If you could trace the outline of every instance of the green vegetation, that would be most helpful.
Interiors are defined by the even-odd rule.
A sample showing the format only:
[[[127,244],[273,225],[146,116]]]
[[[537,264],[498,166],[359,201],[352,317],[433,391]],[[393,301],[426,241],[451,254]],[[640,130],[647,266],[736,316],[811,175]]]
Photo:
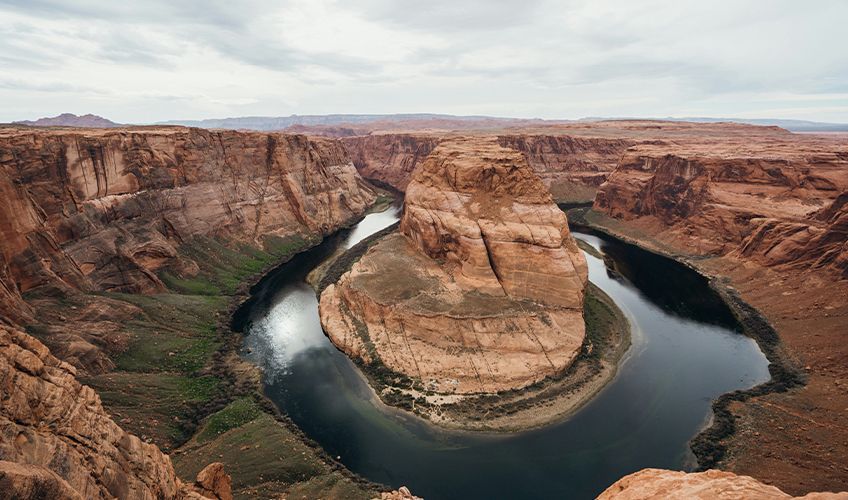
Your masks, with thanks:
[[[172,270],[160,271],[160,278],[168,287],[176,292],[191,295],[233,295],[251,277],[267,269],[271,266],[307,248],[317,242],[297,235],[284,238],[266,235],[263,239],[264,251],[245,244],[227,245],[216,239],[207,237],[197,237],[182,245],[179,253],[193,260],[200,266],[200,272],[195,276],[181,276]]]
[[[289,498],[309,498],[368,499],[373,497],[373,488],[332,467],[320,456],[321,452],[308,446],[298,434],[269,414],[263,411],[251,396],[236,401],[206,419],[200,432],[172,459],[180,477],[193,477],[212,460],[223,462],[227,471],[232,476],[235,498],[276,498],[284,494]]]
[[[179,254],[197,263],[200,271],[191,276],[181,274],[175,269],[162,271],[159,276],[171,292],[152,295],[105,293],[100,297],[125,303],[134,313],[120,324],[118,333],[127,339],[126,349],[113,357],[114,371],[82,379],[99,393],[105,408],[122,427],[170,453],[181,478],[191,480],[208,463],[222,461],[232,477],[236,498],[276,498],[284,494],[291,498],[311,498],[368,499],[374,496],[374,485],[361,482],[331,464],[321,450],[308,446],[303,438],[264,407],[254,385],[227,360],[237,340],[221,324],[229,320],[227,307],[253,278],[318,242],[314,239],[296,236],[286,238],[264,237],[264,251],[244,244],[229,244],[213,238],[195,238],[180,247]],[[49,334],[42,326],[32,325],[32,333]],[[85,305],[69,303],[60,296],[58,306]]]
[[[105,293],[100,296],[135,306],[137,312],[122,324],[122,333],[128,337],[128,343],[124,351],[112,357],[116,368],[112,372],[87,378],[83,381],[97,390],[105,406],[126,429],[157,444],[166,451],[178,447],[191,437],[203,416],[223,408],[233,397],[233,381],[223,368],[215,366],[214,359],[227,343],[227,337],[219,328],[219,320],[226,320],[226,308],[232,296],[247,280],[304,249],[310,242],[300,237],[281,238],[265,237],[265,251],[242,244],[230,246],[211,238],[197,238],[183,245],[179,252],[197,262],[201,270],[194,277],[180,277],[165,271],[160,277],[174,292],[152,295]]]
[[[618,340],[611,333],[620,331],[624,327],[621,323],[626,321],[608,297],[594,285],[590,284],[585,295],[584,304],[584,314],[586,329],[586,336],[584,342],[584,355],[591,359],[602,359],[607,352],[617,344],[614,340]]]
[[[210,416],[207,420],[201,431],[197,434],[196,439],[198,443],[203,443],[211,440],[227,431],[244,425],[254,420],[260,416],[262,412],[252,397],[243,397],[232,402],[220,411]]]

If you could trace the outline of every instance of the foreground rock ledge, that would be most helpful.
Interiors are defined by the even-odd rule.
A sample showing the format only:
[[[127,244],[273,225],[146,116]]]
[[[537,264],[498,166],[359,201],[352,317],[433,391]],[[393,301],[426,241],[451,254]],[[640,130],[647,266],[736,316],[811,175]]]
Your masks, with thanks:
[[[793,497],[773,486],[764,484],[749,476],[741,476],[728,472],[713,470],[697,473],[689,473],[658,469],[644,469],[618,480],[599,496],[598,500],[694,499],[751,500],[762,500],[800,498],[811,500],[827,500],[848,499],[848,493],[810,493],[802,497]]]
[[[320,313],[323,327],[334,344],[349,355],[385,373],[394,372],[419,382],[428,391],[459,394],[490,393],[524,387],[567,369],[579,353],[584,339],[583,299],[587,278],[587,264],[568,230],[566,217],[554,204],[548,191],[520,153],[501,147],[493,139],[456,139],[441,143],[415,172],[408,188],[400,231],[377,242],[335,285],[331,285],[321,294]]]

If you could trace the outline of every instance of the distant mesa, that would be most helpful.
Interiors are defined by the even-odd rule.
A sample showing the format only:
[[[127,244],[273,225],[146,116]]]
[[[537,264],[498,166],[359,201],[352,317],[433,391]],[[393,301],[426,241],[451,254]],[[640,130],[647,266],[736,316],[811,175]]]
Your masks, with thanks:
[[[12,123],[19,125],[23,125],[37,127],[71,127],[94,128],[113,128],[122,126],[122,124],[117,123],[102,117],[93,114],[77,115],[70,113],[64,113],[54,117],[44,117],[33,121],[31,120],[17,121]]]
[[[155,123],[159,125],[177,125],[204,128],[269,131],[275,130],[341,137],[357,135],[366,135],[374,131],[451,130],[487,130],[522,127],[546,126],[568,123],[612,121],[673,121],[699,123],[719,123],[724,122],[764,126],[777,126],[793,132],[848,132],[848,124],[773,118],[753,119],[731,118],[688,117],[681,118],[587,117],[576,120],[566,119],[514,118],[478,115],[458,115],[427,113],[397,113],[393,114],[341,114],[273,116],[253,116],[195,120],[172,120]]]

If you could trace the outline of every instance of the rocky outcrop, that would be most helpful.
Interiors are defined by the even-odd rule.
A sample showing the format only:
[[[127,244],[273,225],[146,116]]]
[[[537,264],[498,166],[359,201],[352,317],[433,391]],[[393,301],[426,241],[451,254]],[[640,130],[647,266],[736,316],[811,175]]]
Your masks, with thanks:
[[[751,221],[755,226],[753,232],[744,239],[734,254],[740,257],[753,260],[765,266],[776,266],[781,265],[804,268],[831,270],[844,278],[848,278],[848,192],[842,192],[832,203],[804,222],[769,218]]]
[[[35,290],[128,292],[147,293],[165,290],[159,274],[163,271],[188,278],[198,271],[198,264],[180,252],[181,245],[203,236],[228,243],[261,247],[291,236],[315,237],[330,233],[363,213],[374,199],[374,192],[359,177],[339,142],[294,135],[211,131],[173,127],[99,131],[0,129],[0,315],[9,323],[24,323],[33,313],[22,296]],[[75,359],[82,359],[81,350],[99,349],[95,340],[84,331],[73,331],[62,337],[52,336],[51,348]],[[78,368],[97,371],[109,368],[107,360],[101,359]]]
[[[565,135],[516,134],[499,136],[498,141],[502,146],[516,150],[524,154],[530,165],[546,184],[556,200],[571,201],[590,201],[594,199],[595,191],[606,179],[609,173],[614,169],[625,150],[637,142],[626,138],[602,138]]]
[[[397,133],[395,134],[376,134],[344,138],[342,141],[359,173],[365,178],[379,181],[403,193],[411,179],[414,170],[431,152],[441,140],[441,135],[411,134]]]
[[[828,146],[803,140],[766,150],[768,143],[759,144],[753,138],[748,151],[740,152],[738,144],[710,144],[671,148],[667,146],[637,146],[627,151],[616,169],[600,188],[594,204],[595,209],[617,218],[623,219],[687,253],[702,255],[733,255],[753,258],[767,265],[789,264],[816,268],[829,267],[844,273],[843,241],[844,231],[837,195],[848,188],[848,153],[823,149]]]
[[[19,464],[14,462],[0,461],[0,489],[4,494],[5,498],[16,499],[54,499],[83,500],[83,497],[64,480],[48,468],[40,466]]]
[[[761,500],[803,498],[809,500],[827,500],[848,499],[848,493],[811,493],[801,497],[793,497],[773,486],[766,485],[748,476],[738,476],[732,473],[715,470],[710,470],[699,473],[689,473],[657,469],[645,469],[624,477],[612,485],[599,496],[598,500],[700,499],[741,500]]]
[[[422,500],[421,498],[416,496],[412,494],[408,488],[403,486],[397,490],[389,492],[382,492],[379,500]]]
[[[180,493],[180,483],[174,472],[170,459],[156,448],[123,431],[106,413],[94,391],[76,381],[74,367],[52,356],[44,345],[19,330],[0,326],[0,438],[0,483],[14,489],[3,488],[3,492],[16,491],[23,498],[30,498],[26,493],[33,491],[57,493],[55,498],[69,497],[96,498],[176,498]]]
[[[592,199],[597,188],[614,168],[624,150],[636,142],[625,138],[601,138],[573,136],[562,134],[531,134],[518,133],[498,136],[496,140],[501,146],[521,152],[557,200],[584,201]],[[412,178],[415,167],[422,162],[439,143],[454,135],[446,131],[412,133],[378,133],[353,137],[347,137],[342,140],[348,150],[355,165],[362,176],[384,183],[403,193]]]
[[[373,246],[339,281],[322,292],[320,306],[322,325],[332,341],[349,355],[370,365],[384,366],[420,382],[426,389],[442,393],[486,393],[523,387],[566,369],[579,353],[584,335],[582,309],[583,293],[587,280],[587,265],[569,232],[566,219],[521,154],[501,147],[492,139],[463,138],[442,142],[416,171],[408,187],[399,234],[390,235]]]
[[[233,500],[232,487],[232,482],[231,477],[225,472],[223,463],[217,462],[208,465],[198,473],[194,484],[188,487],[189,491],[193,492],[204,498],[210,498],[218,500]]]

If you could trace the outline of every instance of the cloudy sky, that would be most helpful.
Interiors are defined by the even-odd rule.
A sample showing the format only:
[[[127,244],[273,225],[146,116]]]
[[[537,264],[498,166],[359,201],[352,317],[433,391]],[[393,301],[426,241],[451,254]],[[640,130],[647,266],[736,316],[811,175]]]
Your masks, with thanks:
[[[578,118],[588,116],[690,116],[795,118],[848,123],[848,53],[845,32],[848,21],[848,0],[744,0],[585,0],[289,0],[147,0],[142,2],[81,0],[0,0],[0,122],[66,113],[96,113],[116,121],[140,123],[164,120],[256,115],[422,112],[553,118]]]

